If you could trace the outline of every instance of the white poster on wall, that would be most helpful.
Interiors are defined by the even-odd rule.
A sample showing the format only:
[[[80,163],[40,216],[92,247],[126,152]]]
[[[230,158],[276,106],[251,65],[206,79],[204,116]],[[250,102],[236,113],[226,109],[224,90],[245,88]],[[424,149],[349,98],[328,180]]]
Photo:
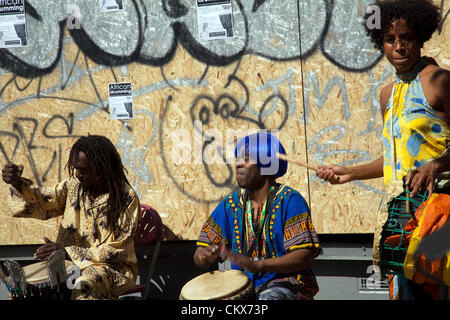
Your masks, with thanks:
[[[115,120],[122,119],[129,119],[134,117],[133,107],[132,88],[131,83],[113,83],[109,85],[109,97],[110,115],[111,119]]]
[[[197,0],[197,18],[199,39],[205,41],[233,37],[233,17],[231,0]]]
[[[27,45],[27,31],[26,26],[25,5],[24,0],[0,0],[0,48],[21,47]]]
[[[123,4],[124,0],[99,0],[100,7],[100,11],[103,12],[109,12],[123,10]]]

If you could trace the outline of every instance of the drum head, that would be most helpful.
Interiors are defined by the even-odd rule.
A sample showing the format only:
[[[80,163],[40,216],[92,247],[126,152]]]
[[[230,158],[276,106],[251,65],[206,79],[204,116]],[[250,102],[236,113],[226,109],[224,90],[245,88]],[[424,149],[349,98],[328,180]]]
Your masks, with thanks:
[[[210,300],[223,299],[234,295],[244,290],[250,283],[250,279],[242,271],[236,270],[220,271],[216,270],[216,271],[206,273],[196,277],[185,284],[182,289],[180,295],[183,300]]]
[[[35,263],[24,267],[23,268],[25,276],[26,282],[30,284],[35,284],[47,281],[49,281],[49,276],[46,267],[46,261],[42,261],[42,262]],[[69,266],[73,265],[73,262],[66,260],[65,263],[66,271],[69,267]]]

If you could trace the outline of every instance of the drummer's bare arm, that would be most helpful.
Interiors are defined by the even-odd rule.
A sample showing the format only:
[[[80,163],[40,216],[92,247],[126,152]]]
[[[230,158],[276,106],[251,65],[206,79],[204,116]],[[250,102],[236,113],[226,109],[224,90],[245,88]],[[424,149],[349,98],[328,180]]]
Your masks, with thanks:
[[[327,166],[318,166],[316,173],[316,175],[320,178],[330,182],[332,184],[342,184],[350,181],[371,179],[383,177],[383,169],[384,161],[382,155],[373,161],[367,164],[351,167],[347,167],[335,165]],[[381,116],[384,123],[384,114],[394,86],[396,82],[393,82],[381,89],[380,96],[380,106]]]
[[[431,106],[436,110],[438,115],[450,126],[450,72],[447,70],[436,68],[434,72],[430,72],[428,75],[423,77],[424,85],[424,90]],[[431,161],[416,170],[415,175],[408,173],[405,183],[410,187],[412,197],[418,191],[423,191],[428,190],[430,195],[433,191],[434,181],[437,174],[448,171],[450,170],[450,153],[449,153]]]
[[[298,249],[280,257],[258,260],[254,260],[242,255],[231,255],[231,261],[250,272],[255,273],[263,272],[264,273],[268,272],[285,273],[283,274],[291,273],[308,268],[312,265],[315,254],[315,251],[310,249]]]
[[[364,180],[378,178],[383,176],[383,165],[384,161],[382,156],[369,163],[357,166],[353,166],[349,167],[334,165],[328,166],[319,166],[315,174],[320,178],[330,182],[332,184],[341,184],[357,180]]]

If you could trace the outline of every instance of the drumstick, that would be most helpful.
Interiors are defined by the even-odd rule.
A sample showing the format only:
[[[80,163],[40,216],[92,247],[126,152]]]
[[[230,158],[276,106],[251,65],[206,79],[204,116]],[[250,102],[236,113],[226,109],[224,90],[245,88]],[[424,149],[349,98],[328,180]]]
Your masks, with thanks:
[[[309,169],[317,172],[317,167],[304,162],[298,161],[300,160],[293,159],[283,154],[277,153],[277,157],[280,159],[285,160],[287,161]],[[334,179],[337,181],[339,181],[340,177],[335,175],[334,175],[333,179]]]
[[[410,196],[410,192],[409,185],[406,185],[406,197],[407,197],[405,206],[406,214],[411,214],[410,205],[410,199],[409,201]],[[413,166],[409,169],[408,170],[408,174],[410,170],[412,172],[412,176],[417,172],[417,168],[414,166]],[[410,178],[412,179],[412,177]]]
[[[292,163],[297,164],[297,165],[305,167],[312,170],[317,171],[317,167],[311,165],[307,163],[299,161],[300,160],[293,159],[283,154],[277,153],[277,157],[280,159],[285,160]]]
[[[410,193],[408,192],[410,187],[406,186],[406,198],[407,196],[405,207],[406,214],[411,214],[410,205]]]

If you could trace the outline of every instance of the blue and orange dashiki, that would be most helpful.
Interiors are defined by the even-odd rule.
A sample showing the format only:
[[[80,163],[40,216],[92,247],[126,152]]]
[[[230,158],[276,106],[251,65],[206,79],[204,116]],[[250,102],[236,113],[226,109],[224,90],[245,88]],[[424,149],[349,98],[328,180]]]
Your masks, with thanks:
[[[262,231],[261,242],[254,251],[253,258],[276,258],[298,249],[313,249],[316,257],[321,251],[319,240],[314,228],[307,203],[300,193],[285,185],[280,185],[274,197],[271,208],[266,212],[270,215]],[[249,224],[244,203],[245,189],[239,189],[225,198],[216,208],[202,227],[197,244],[199,246],[218,245],[220,249],[228,245],[235,254],[246,254],[248,249],[256,238],[252,228],[248,228]],[[273,285],[279,285],[290,289],[298,299],[311,299],[318,291],[318,285],[314,274],[310,267],[292,274],[267,273],[255,274],[244,271],[253,282],[257,291],[259,286],[269,287]],[[231,264],[231,268],[241,270],[239,266]]]

